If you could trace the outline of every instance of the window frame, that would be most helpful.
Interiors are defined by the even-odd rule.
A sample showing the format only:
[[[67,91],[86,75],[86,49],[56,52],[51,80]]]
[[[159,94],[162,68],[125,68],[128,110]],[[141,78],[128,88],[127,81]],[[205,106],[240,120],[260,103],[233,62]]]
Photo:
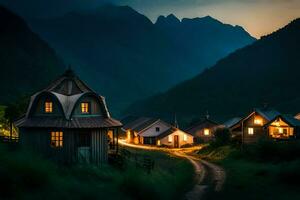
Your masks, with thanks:
[[[155,127],[156,132],[160,132],[160,127]]]
[[[44,103],[44,113],[49,114],[49,113],[53,113],[53,102],[49,100],[46,100]]]
[[[248,135],[254,135],[254,128],[252,127],[248,127],[248,132],[247,130]]]
[[[183,134],[183,141],[185,141],[185,143],[188,139],[188,138],[187,134]]]
[[[63,132],[64,131],[51,131],[50,134],[50,146],[55,149],[59,149],[63,148],[64,139]]]
[[[81,114],[90,114],[91,112],[91,103],[89,102],[81,102],[80,104],[80,108]],[[87,112],[84,112],[83,110],[84,108],[83,105],[87,105],[87,107],[85,109],[87,109]]]
[[[169,143],[173,142],[173,140],[172,135],[169,135],[168,137],[168,141]]]
[[[206,136],[210,136],[210,132],[211,132],[209,128],[205,128],[203,133],[205,137]]]

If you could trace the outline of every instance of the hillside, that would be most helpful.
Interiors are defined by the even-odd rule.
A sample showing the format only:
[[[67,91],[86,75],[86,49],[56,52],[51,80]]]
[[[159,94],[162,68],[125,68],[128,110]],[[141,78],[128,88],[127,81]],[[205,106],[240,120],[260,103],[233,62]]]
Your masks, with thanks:
[[[227,55],[231,52],[254,41],[252,37],[241,28],[223,24],[212,18],[194,19],[192,24],[184,22],[173,30],[166,30],[170,23],[167,17],[163,25],[160,21],[165,17],[160,17],[155,25],[148,18],[127,6],[104,5],[92,11],[80,12],[72,12],[58,18],[31,20],[32,27],[62,55],[65,60],[73,65],[81,76],[100,93],[106,97],[114,112],[123,109],[136,100],[148,97],[158,92],[163,91],[179,83],[192,77],[213,64],[219,59]],[[211,41],[210,44],[202,45],[203,41]],[[199,30],[207,30],[203,32],[218,33],[214,34],[203,33]],[[197,30],[194,34],[192,30]]]
[[[22,19],[0,5],[0,57],[1,69],[0,88],[2,95],[0,95],[0,104],[6,104],[15,100],[21,96],[30,94],[46,84],[63,70],[64,66],[61,60],[57,57],[55,52],[48,45],[29,29],[27,25]]]
[[[176,112],[178,116],[187,121],[205,114],[207,110],[214,116],[220,120],[224,120],[230,117],[243,114],[251,110],[256,106],[260,106],[265,103],[278,109],[283,112],[292,114],[300,111],[300,86],[298,82],[300,71],[300,50],[299,46],[300,42],[300,19],[296,19],[285,27],[269,35],[262,38],[251,45],[236,51],[225,58],[219,61],[216,65],[190,80],[178,85],[167,92],[134,104],[127,109],[127,113],[168,116],[172,113]]]

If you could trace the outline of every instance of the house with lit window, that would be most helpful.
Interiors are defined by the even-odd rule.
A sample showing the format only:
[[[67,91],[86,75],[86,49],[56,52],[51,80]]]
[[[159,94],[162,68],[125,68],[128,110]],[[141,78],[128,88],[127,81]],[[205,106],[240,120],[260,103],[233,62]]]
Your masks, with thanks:
[[[282,139],[286,140],[289,139],[295,139],[299,137],[299,134],[300,120],[299,120],[291,115],[278,115],[273,119],[268,122],[265,126],[265,128],[269,137],[275,139],[281,140]]]
[[[263,136],[267,136],[266,130],[265,129],[265,125],[275,118],[281,114],[277,111],[273,109],[267,108],[255,108],[253,112],[251,113],[240,122],[240,124],[242,128],[242,142],[245,143],[249,143],[256,142],[257,140]]]
[[[207,142],[211,141],[214,137],[214,132],[215,132],[217,128],[221,128],[222,126],[222,125],[210,119],[209,120],[209,116],[206,116],[205,118],[195,123],[184,131],[194,136],[194,142],[197,143]]]
[[[118,135],[122,124],[111,117],[105,102],[105,98],[99,95],[89,87],[81,80],[76,76],[72,70],[67,70],[64,74],[54,81],[48,87],[32,96],[25,116],[14,123],[19,128],[19,143],[25,148],[39,153],[52,160],[66,164],[81,163],[90,163],[98,165],[107,161],[109,152],[113,152],[117,151]]]
[[[193,144],[193,137],[191,134],[187,133],[168,123],[159,119],[155,119],[151,118],[142,117],[134,120],[124,125],[123,129],[124,128],[127,133],[127,142],[132,143],[138,144],[151,145],[164,146],[174,148],[179,148],[187,144]]]

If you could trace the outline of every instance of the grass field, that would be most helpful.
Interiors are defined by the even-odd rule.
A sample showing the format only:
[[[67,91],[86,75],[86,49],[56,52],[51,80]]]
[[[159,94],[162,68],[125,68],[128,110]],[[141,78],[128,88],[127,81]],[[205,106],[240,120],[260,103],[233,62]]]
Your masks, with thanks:
[[[299,181],[300,175],[299,168],[300,170],[300,160],[295,157],[294,159],[286,160],[282,158],[278,160],[259,159],[250,157],[245,153],[242,153],[238,150],[229,146],[225,146],[209,150],[203,150],[200,155],[217,163],[224,167],[227,174],[227,177],[223,191],[219,193],[211,195],[210,199],[238,199],[249,200],[270,199],[274,200],[291,199],[300,199],[300,194],[298,190],[300,185]]]
[[[181,199],[186,191],[193,185],[193,169],[189,162],[158,152],[148,152],[131,150],[135,154],[142,156],[146,155],[151,157],[155,162],[154,170],[149,175],[142,168],[136,168],[135,163],[131,161],[126,162],[126,165],[121,169],[106,165],[101,167],[87,166],[62,167],[42,159],[35,155],[24,152],[7,150],[3,145],[0,148],[0,199],[41,199],[45,200],[50,199],[106,199],[112,200],[117,199]]]

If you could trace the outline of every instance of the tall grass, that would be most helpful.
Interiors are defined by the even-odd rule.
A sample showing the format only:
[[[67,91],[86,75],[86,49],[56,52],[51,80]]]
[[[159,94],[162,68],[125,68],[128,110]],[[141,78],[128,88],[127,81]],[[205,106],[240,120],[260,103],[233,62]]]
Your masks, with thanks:
[[[188,162],[156,152],[147,152],[155,161],[155,167],[151,174],[147,174],[143,169],[136,168],[133,162],[129,161],[123,170],[106,165],[101,167],[91,166],[82,166],[64,167],[43,159],[37,155],[29,152],[17,150],[11,150],[0,144],[0,199],[28,199],[33,200],[41,199],[45,200],[52,199],[110,199],[108,200],[120,199],[178,199],[182,197],[185,192],[193,183],[193,168]]]

